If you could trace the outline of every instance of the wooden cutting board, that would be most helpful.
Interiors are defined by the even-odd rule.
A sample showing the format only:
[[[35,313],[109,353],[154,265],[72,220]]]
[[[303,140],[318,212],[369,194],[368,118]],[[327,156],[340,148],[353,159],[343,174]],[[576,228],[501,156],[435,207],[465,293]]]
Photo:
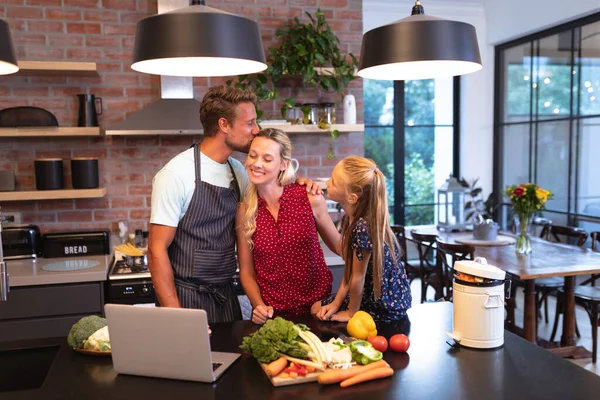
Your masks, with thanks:
[[[272,385],[276,387],[293,385],[313,382],[317,382],[319,375],[323,372],[316,372],[308,373],[305,377],[299,376],[296,378],[282,378],[277,376],[273,377],[269,377],[266,373],[265,369],[266,369],[267,364],[259,363],[265,374],[272,384]]]

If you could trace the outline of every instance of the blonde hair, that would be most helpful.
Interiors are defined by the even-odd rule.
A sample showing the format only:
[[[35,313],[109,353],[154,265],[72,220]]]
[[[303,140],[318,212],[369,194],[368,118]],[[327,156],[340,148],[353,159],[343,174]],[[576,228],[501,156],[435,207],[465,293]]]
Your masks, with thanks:
[[[352,247],[351,234],[360,218],[364,218],[368,223],[369,233],[372,245],[373,286],[376,300],[381,297],[381,282],[385,260],[384,249],[386,244],[393,258],[394,265],[398,266],[398,261],[395,250],[401,252],[401,248],[390,227],[388,208],[385,176],[377,167],[373,160],[356,156],[349,156],[340,161],[343,172],[343,183],[346,187],[346,192],[356,194],[358,199],[354,206],[351,223],[346,217],[342,226],[342,251],[345,262],[344,275],[344,282],[348,284],[352,276],[353,251]]]
[[[295,172],[291,164],[292,146],[290,139],[284,132],[278,129],[268,128],[260,131],[254,138],[262,137],[276,142],[280,147],[280,159],[288,162],[286,169],[280,172],[277,179],[279,186],[284,187],[296,181]],[[243,227],[247,242],[253,247],[252,237],[256,229],[256,221],[258,206],[258,195],[256,186],[253,183],[249,182],[245,193],[243,202],[245,209]]]

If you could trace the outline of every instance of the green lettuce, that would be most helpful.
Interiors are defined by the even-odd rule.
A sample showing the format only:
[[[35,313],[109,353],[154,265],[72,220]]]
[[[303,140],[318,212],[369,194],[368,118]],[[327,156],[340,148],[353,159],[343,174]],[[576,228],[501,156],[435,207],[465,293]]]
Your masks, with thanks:
[[[259,362],[268,363],[273,361],[280,357],[280,353],[299,358],[306,358],[308,353],[307,350],[303,349],[299,343],[305,343],[299,336],[294,326],[298,327],[302,330],[308,329],[305,325],[299,324],[296,325],[290,321],[277,316],[277,318],[269,320],[256,332],[243,338],[241,349],[252,354]]]

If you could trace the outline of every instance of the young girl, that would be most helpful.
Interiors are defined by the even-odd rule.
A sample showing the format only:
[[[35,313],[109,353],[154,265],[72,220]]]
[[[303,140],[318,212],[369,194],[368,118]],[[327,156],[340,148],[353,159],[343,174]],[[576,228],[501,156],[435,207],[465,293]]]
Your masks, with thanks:
[[[340,236],[329,216],[324,196],[308,195],[305,187],[295,183],[295,174],[290,162],[292,149],[290,139],[279,129],[264,129],[256,135],[251,145],[246,163],[250,183],[238,212],[236,223],[239,267],[241,283],[253,307],[252,321],[259,324],[275,316],[290,316],[310,313],[313,304],[331,296],[332,274],[326,264],[318,237],[318,232],[331,250],[336,251]]]
[[[372,160],[355,156],[350,156],[345,158],[336,165],[332,173],[332,177],[327,183],[327,198],[340,203],[346,214],[342,227],[342,254],[345,261],[344,277],[336,296],[333,300],[324,301],[317,313],[318,318],[324,320],[348,321],[357,310],[366,311],[379,321],[390,321],[402,319],[411,305],[412,298],[408,279],[401,261],[400,246],[390,228],[387,200],[385,177]],[[320,304],[315,304],[312,310],[317,310]]]

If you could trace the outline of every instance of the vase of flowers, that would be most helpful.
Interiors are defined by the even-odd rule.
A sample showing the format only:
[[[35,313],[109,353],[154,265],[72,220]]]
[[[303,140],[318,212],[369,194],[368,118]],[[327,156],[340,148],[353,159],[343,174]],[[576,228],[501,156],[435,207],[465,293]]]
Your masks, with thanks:
[[[517,233],[516,242],[516,249],[517,253],[526,254],[532,252],[530,235],[533,217],[537,213],[544,209],[547,201],[552,198],[553,194],[549,190],[545,190],[533,183],[526,183],[528,184],[513,185],[506,188],[505,193],[512,203],[514,219]]]

